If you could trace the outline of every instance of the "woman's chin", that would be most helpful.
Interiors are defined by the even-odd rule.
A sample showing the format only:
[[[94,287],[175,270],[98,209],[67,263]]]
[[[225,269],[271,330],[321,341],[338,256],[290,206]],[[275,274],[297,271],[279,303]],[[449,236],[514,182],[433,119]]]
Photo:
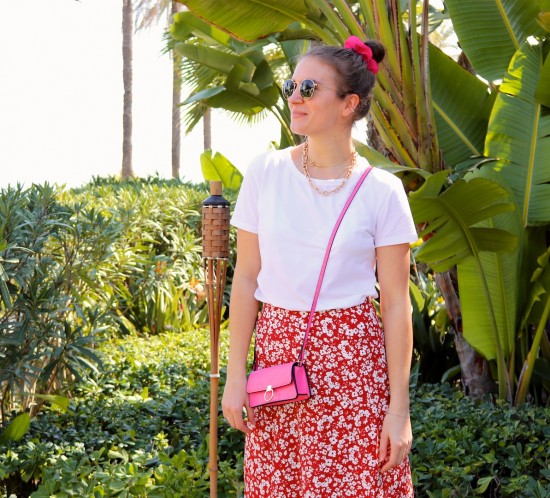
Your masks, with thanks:
[[[299,123],[295,123],[291,122],[290,126],[291,132],[297,135],[307,135],[307,131],[305,126],[301,126]]]

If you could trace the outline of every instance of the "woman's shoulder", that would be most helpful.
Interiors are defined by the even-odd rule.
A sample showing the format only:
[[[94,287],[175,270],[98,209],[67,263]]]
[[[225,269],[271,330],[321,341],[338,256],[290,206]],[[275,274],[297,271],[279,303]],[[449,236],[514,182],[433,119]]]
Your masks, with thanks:
[[[381,185],[385,185],[389,188],[395,188],[397,187],[402,188],[402,183],[400,179],[392,173],[380,167],[373,166],[372,170],[370,175],[375,182]]]
[[[371,198],[374,194],[378,198],[392,197],[397,192],[404,192],[404,188],[401,180],[391,172],[373,165],[372,169],[367,178],[366,182],[368,194]],[[365,169],[368,165],[368,163],[365,159]]]

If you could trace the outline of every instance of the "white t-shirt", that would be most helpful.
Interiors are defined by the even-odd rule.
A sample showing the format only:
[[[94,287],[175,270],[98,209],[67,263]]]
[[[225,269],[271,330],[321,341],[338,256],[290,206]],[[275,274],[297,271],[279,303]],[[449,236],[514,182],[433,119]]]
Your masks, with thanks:
[[[313,190],[305,177],[296,167],[288,148],[260,155],[250,165],[245,175],[231,221],[233,226],[258,235],[261,263],[254,297],[260,301],[290,310],[309,311],[311,306],[326,247],[336,221],[355,184],[368,165],[365,159],[358,157],[357,164],[346,186],[336,194],[323,196]],[[369,296],[376,297],[375,247],[414,242],[417,237],[408,202],[401,181],[390,173],[374,167],[359,190],[343,219],[333,244],[318,301],[317,310],[344,308],[361,304]],[[320,188],[329,190],[340,184],[341,180],[313,180]]]

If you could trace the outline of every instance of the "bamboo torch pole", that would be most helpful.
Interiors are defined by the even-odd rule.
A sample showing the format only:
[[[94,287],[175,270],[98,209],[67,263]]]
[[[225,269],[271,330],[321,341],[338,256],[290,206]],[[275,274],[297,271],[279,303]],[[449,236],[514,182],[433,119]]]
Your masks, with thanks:
[[[218,464],[218,407],[219,371],[219,342],[220,326],[229,250],[229,230],[230,204],[222,195],[222,185],[220,181],[211,181],[210,186],[210,196],[202,204],[202,238],[203,260],[210,329],[210,341],[211,357],[210,380],[211,389],[210,404],[209,469],[210,477],[210,498],[217,498]]]

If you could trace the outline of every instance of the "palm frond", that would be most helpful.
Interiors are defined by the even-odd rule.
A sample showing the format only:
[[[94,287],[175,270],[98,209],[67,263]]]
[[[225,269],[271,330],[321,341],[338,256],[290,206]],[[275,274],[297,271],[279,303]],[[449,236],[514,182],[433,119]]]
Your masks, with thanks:
[[[234,122],[239,125],[247,125],[251,126],[259,123],[265,119],[269,114],[269,110],[265,109],[260,112],[256,114],[251,115],[223,110],[223,113],[229,117]]]
[[[194,102],[194,103],[184,106],[183,105],[184,111],[183,123],[185,127],[185,133],[187,134],[191,133],[197,124],[201,121],[203,117],[205,112],[206,106],[200,102]]]
[[[134,7],[136,31],[149,28],[163,19],[168,20],[168,12],[172,4],[172,0],[138,0]]]

